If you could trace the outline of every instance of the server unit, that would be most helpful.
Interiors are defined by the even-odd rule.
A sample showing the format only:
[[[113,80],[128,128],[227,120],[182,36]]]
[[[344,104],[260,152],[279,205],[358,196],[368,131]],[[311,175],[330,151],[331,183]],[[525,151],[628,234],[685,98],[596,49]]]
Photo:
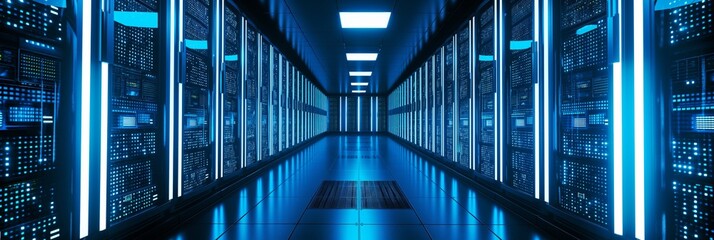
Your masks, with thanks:
[[[68,52],[67,29],[65,14],[66,1],[55,1],[51,4],[32,1],[2,1],[0,5],[0,30],[4,33],[0,37],[0,161],[2,165],[0,169],[0,204],[3,210],[0,214],[2,238],[14,239],[27,238],[41,238],[45,239],[68,236],[69,232],[64,228],[60,212],[71,205],[60,205],[60,191],[68,191],[67,186],[60,185],[63,175],[57,168],[62,164],[70,164],[70,159],[58,158],[56,154],[56,120],[58,115],[60,83],[70,82],[65,80],[67,67],[72,62],[66,62],[62,56]]]

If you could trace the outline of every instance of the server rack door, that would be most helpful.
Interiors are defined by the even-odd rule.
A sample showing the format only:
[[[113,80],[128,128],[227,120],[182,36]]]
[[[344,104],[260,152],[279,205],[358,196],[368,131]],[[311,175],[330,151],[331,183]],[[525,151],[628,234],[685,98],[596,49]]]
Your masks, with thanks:
[[[61,221],[70,221],[59,213],[72,205],[60,200],[58,196],[66,194],[59,192],[69,190],[57,183],[70,181],[61,180],[60,165],[71,165],[68,160],[59,158],[56,154],[56,125],[59,103],[59,83],[64,82],[70,83],[65,71],[72,64],[63,61],[62,55],[72,51],[64,47],[71,45],[66,43],[65,13],[66,3],[62,1],[55,1],[56,7],[31,1],[13,2],[3,1],[0,6],[3,12],[0,16],[2,36],[0,36],[0,158],[3,162],[3,166],[0,170],[0,205],[4,210],[0,213],[2,238],[14,239],[29,238],[49,238],[61,236],[69,236],[69,224],[65,225]],[[30,19],[35,24],[29,25],[22,24]]]
[[[270,156],[270,134],[269,130],[270,122],[270,113],[269,109],[270,101],[270,92],[271,66],[272,64],[270,60],[271,56],[271,51],[272,45],[264,36],[261,38],[260,69],[259,102],[260,108],[258,129],[260,136],[260,159],[263,160]]]
[[[609,121],[612,110],[611,93],[612,79],[609,66],[608,25],[607,1],[602,0],[588,1],[574,1],[564,0],[559,2],[554,26],[558,29],[555,33],[559,73],[558,86],[561,90],[558,94],[558,153],[555,167],[557,175],[557,198],[555,206],[563,210],[605,229],[612,228],[612,189],[608,180],[612,175],[612,152],[611,148],[612,130]]]
[[[504,22],[508,28],[504,29],[508,45],[506,60],[506,79],[504,83],[505,89],[508,89],[504,104],[506,108],[504,137],[507,143],[506,160],[508,168],[506,179],[507,184],[524,193],[530,195],[535,195],[535,163],[535,114],[534,110],[536,90],[535,86],[534,57],[533,46],[534,35],[533,31],[534,23],[533,0],[518,0],[513,2],[507,7],[508,17]]]
[[[241,17],[237,10],[232,7],[227,7],[225,12],[224,19],[225,33],[224,38],[225,66],[223,80],[223,92],[224,96],[223,105],[223,118],[224,123],[223,128],[223,174],[228,175],[232,174],[239,170],[241,166],[242,122],[242,107],[241,60],[242,30]]]
[[[179,162],[179,196],[186,194],[203,185],[209,183],[212,170],[211,163],[212,156],[210,135],[211,103],[211,90],[213,86],[211,75],[211,53],[209,49],[210,43],[210,3],[205,0],[186,0],[183,6],[183,41],[185,50],[182,57],[182,84],[179,90],[182,96],[179,117],[181,118],[180,131],[181,136]]]
[[[668,110],[666,125],[670,140],[666,141],[669,151],[664,165],[663,174],[668,192],[663,195],[668,197],[662,205],[669,208],[666,213],[667,226],[664,230],[667,238],[678,239],[689,239],[698,238],[705,239],[714,237],[714,217],[711,213],[714,200],[714,170],[712,166],[714,143],[714,97],[714,48],[711,44],[714,40],[714,32],[711,27],[714,20],[714,1],[697,1],[683,2],[662,0],[656,2],[656,32],[665,36],[657,36],[658,55],[656,76],[661,76],[666,102],[664,109]],[[651,209],[645,209],[649,215]],[[644,161],[651,162],[650,157]]]
[[[281,73],[280,69],[281,55],[277,49],[273,48],[272,57],[272,61],[271,90],[271,105],[272,114],[271,118],[272,130],[271,136],[272,144],[271,146],[272,150],[271,154],[275,154],[281,151],[280,144],[280,136],[281,131],[280,124],[281,123],[280,118],[281,117],[280,98],[281,90],[280,86]]]
[[[464,167],[471,168],[470,155],[470,122],[471,90],[472,80],[470,56],[471,54],[471,34],[470,23],[458,30],[456,37],[456,63],[457,95],[458,126],[457,155],[457,161]]]
[[[281,124],[281,138],[280,143],[281,151],[287,148],[287,138],[288,134],[287,125],[288,127],[287,118],[287,99],[288,89],[287,85],[288,77],[288,63],[284,56],[282,56],[281,64],[281,94],[280,98],[281,106],[281,115],[280,119],[282,123]]]
[[[254,164],[258,159],[258,129],[259,125],[258,120],[258,107],[259,101],[258,94],[259,60],[260,50],[259,46],[260,42],[260,35],[251,24],[246,21],[245,26],[245,49],[244,85],[244,106],[245,134],[244,167]]]
[[[100,229],[103,230],[133,216],[158,204],[159,184],[162,180],[158,175],[164,165],[155,159],[163,159],[166,152],[163,146],[163,106],[165,102],[165,87],[162,80],[162,64],[159,46],[161,31],[165,30],[165,25],[159,26],[158,17],[163,7],[156,4],[144,4],[132,1],[114,1],[113,10],[114,21],[109,22],[113,31],[105,33],[112,38],[107,43],[108,53],[104,60],[102,70],[107,77],[102,79],[103,88],[102,97],[102,123],[102,142],[100,158],[103,163],[100,171],[109,174],[101,176],[103,184],[100,199]],[[143,17],[145,22],[139,23],[133,22],[129,19]],[[211,73],[202,72],[208,79]],[[210,63],[210,59],[206,58],[202,60]],[[206,34],[206,40],[211,38]]]
[[[454,146],[455,138],[454,134],[456,127],[456,118],[454,110],[455,106],[456,98],[454,90],[455,90],[454,67],[454,42],[453,37],[448,39],[444,47],[444,66],[443,70],[444,78],[444,87],[445,99],[444,110],[445,118],[444,125],[445,123],[444,138],[444,157],[451,161],[455,161],[455,144]]]
[[[486,8],[480,11],[477,16],[478,39],[476,48],[478,53],[477,69],[479,78],[479,97],[480,103],[477,107],[480,129],[478,139],[479,164],[477,168],[479,173],[492,178],[496,179],[496,150],[495,146],[496,142],[495,116],[496,106],[496,102],[495,98],[497,85],[495,81],[494,58],[495,51],[494,46],[494,11],[493,2],[491,1]]]

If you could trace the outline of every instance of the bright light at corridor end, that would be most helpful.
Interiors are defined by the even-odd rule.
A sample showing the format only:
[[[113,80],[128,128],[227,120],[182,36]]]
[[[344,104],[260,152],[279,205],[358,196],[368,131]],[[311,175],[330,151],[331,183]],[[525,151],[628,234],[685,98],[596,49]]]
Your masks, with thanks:
[[[353,82],[352,81],[351,86],[368,86],[369,83],[367,82]]]
[[[379,53],[346,53],[346,57],[348,61],[376,61],[378,54]]]
[[[372,74],[372,72],[370,71],[350,71],[349,74],[351,76],[371,76]]]
[[[389,12],[340,12],[340,17],[342,28],[387,28],[391,13]]]
[[[366,93],[366,90],[352,90],[352,93]]]

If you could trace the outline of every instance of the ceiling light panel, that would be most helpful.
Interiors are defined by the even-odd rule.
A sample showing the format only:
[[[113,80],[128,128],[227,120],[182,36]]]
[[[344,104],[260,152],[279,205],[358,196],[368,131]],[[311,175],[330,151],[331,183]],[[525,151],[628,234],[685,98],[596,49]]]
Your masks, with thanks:
[[[340,12],[340,17],[342,28],[387,28],[388,23],[390,18],[391,12]]]
[[[369,83],[367,82],[353,82],[352,81],[351,86],[368,86]]]
[[[372,72],[370,71],[350,71],[349,74],[351,76],[358,76],[356,77],[363,76],[371,76],[372,74]]]
[[[378,54],[376,53],[347,53],[346,56],[348,61],[376,61]]]
[[[366,90],[352,90],[352,93],[366,93]]]

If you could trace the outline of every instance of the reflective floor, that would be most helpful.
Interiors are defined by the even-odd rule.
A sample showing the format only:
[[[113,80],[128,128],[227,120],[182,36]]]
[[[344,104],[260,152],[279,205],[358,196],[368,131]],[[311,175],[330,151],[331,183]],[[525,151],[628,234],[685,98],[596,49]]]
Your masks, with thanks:
[[[471,187],[387,137],[367,136],[327,136],[292,156],[287,160],[267,171],[255,180],[188,222],[178,232],[172,233],[170,239],[411,239],[545,239],[550,238],[516,215],[504,209],[497,203],[483,196]],[[396,181],[411,205],[411,209],[313,209],[308,205],[322,183],[327,180],[364,181]]]

